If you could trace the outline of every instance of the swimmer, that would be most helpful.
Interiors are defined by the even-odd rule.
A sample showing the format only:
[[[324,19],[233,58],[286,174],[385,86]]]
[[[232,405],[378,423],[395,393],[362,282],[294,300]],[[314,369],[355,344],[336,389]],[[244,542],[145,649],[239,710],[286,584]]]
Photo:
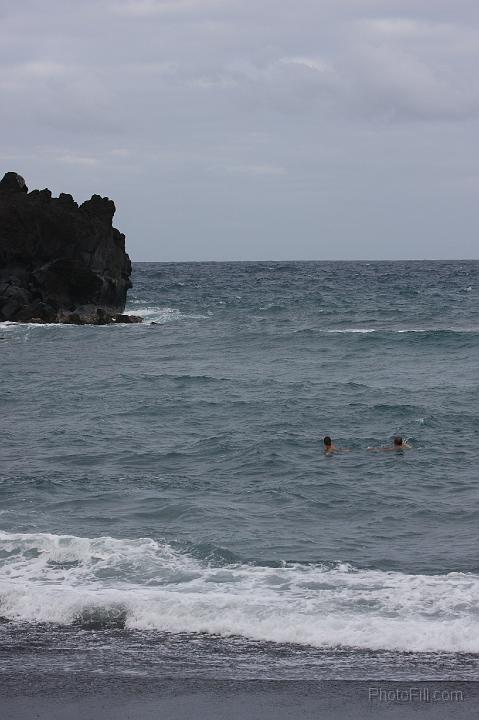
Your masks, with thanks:
[[[377,448],[368,448],[368,450],[373,451],[394,451],[406,449],[412,449],[412,446],[407,443],[401,436],[395,436],[393,439],[393,445],[385,447]]]
[[[323,440],[324,446],[324,450],[325,454],[331,454],[337,452],[350,452],[350,450],[348,449],[343,448],[339,448],[332,443],[332,440],[330,436],[325,436]]]
[[[393,450],[402,449],[412,449],[412,446],[407,443],[401,436],[395,436],[393,440]]]
[[[332,442],[332,440],[330,436],[325,436],[323,441],[324,445],[324,450],[325,454],[330,454],[338,451],[338,449]]]

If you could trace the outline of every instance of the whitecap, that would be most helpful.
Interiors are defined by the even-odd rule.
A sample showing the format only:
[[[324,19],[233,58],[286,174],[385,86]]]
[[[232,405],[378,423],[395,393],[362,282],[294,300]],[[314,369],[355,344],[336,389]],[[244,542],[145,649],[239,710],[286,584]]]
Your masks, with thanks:
[[[70,624],[98,609],[107,616],[121,607],[127,628],[183,633],[205,633],[281,643],[295,643],[320,647],[349,647],[421,652],[479,652],[479,614],[477,606],[479,575],[459,572],[442,575],[425,575],[356,568],[342,562],[337,565],[286,563],[279,567],[237,562],[218,567],[180,552],[165,543],[149,538],[131,540],[106,537],[86,538],[48,534],[12,534],[0,532],[0,613],[11,620]]]
[[[125,310],[125,313],[135,315],[142,317],[145,322],[153,322],[157,324],[164,324],[177,321],[186,320],[195,320],[206,319],[207,315],[197,314],[190,314],[184,313],[175,308],[167,307],[148,306],[144,307],[130,307]]]
[[[334,333],[340,334],[344,333],[349,334],[347,333],[356,334],[367,334],[376,332],[376,329],[370,328],[347,328],[345,329],[330,329],[326,330],[327,333],[336,334]]]

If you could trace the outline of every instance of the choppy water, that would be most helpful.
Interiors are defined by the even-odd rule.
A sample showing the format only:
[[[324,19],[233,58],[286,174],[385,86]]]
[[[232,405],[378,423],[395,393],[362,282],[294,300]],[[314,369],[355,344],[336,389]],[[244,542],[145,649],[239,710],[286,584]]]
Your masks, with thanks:
[[[142,326],[88,327],[1,324],[0,615],[9,622],[0,626],[0,640],[26,664],[25,643],[30,642],[32,667],[53,661],[79,669],[114,658],[119,671],[198,675],[348,677],[477,677],[479,650],[479,561],[477,548],[479,512],[479,262],[417,263],[275,263],[137,264],[128,310],[145,318]],[[370,453],[367,447],[387,445],[398,432],[415,448],[407,452]],[[351,452],[328,457],[321,452],[324,433]]]

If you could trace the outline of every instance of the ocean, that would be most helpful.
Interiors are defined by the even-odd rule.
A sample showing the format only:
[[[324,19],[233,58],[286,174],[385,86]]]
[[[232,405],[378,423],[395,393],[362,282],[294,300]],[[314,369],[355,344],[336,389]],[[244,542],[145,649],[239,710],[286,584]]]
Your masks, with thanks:
[[[1,323],[0,598],[0,644],[10,672],[114,674],[134,678],[303,679],[472,680],[479,675],[479,261],[424,262],[336,262],[136,263],[127,311],[144,317],[144,324],[97,327]],[[389,446],[400,433],[413,449],[374,453],[367,448]],[[324,455],[323,435],[348,452]]]

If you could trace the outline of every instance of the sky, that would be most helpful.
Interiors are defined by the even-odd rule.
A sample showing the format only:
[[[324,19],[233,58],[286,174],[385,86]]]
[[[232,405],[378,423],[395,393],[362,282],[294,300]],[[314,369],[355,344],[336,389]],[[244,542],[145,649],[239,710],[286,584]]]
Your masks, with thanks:
[[[115,224],[127,237],[127,248],[134,261],[478,258],[479,170],[479,3],[475,0],[157,0],[0,0],[0,173],[13,170],[24,176],[30,189],[48,187],[55,193],[68,192],[81,202],[96,192],[116,202]]]

